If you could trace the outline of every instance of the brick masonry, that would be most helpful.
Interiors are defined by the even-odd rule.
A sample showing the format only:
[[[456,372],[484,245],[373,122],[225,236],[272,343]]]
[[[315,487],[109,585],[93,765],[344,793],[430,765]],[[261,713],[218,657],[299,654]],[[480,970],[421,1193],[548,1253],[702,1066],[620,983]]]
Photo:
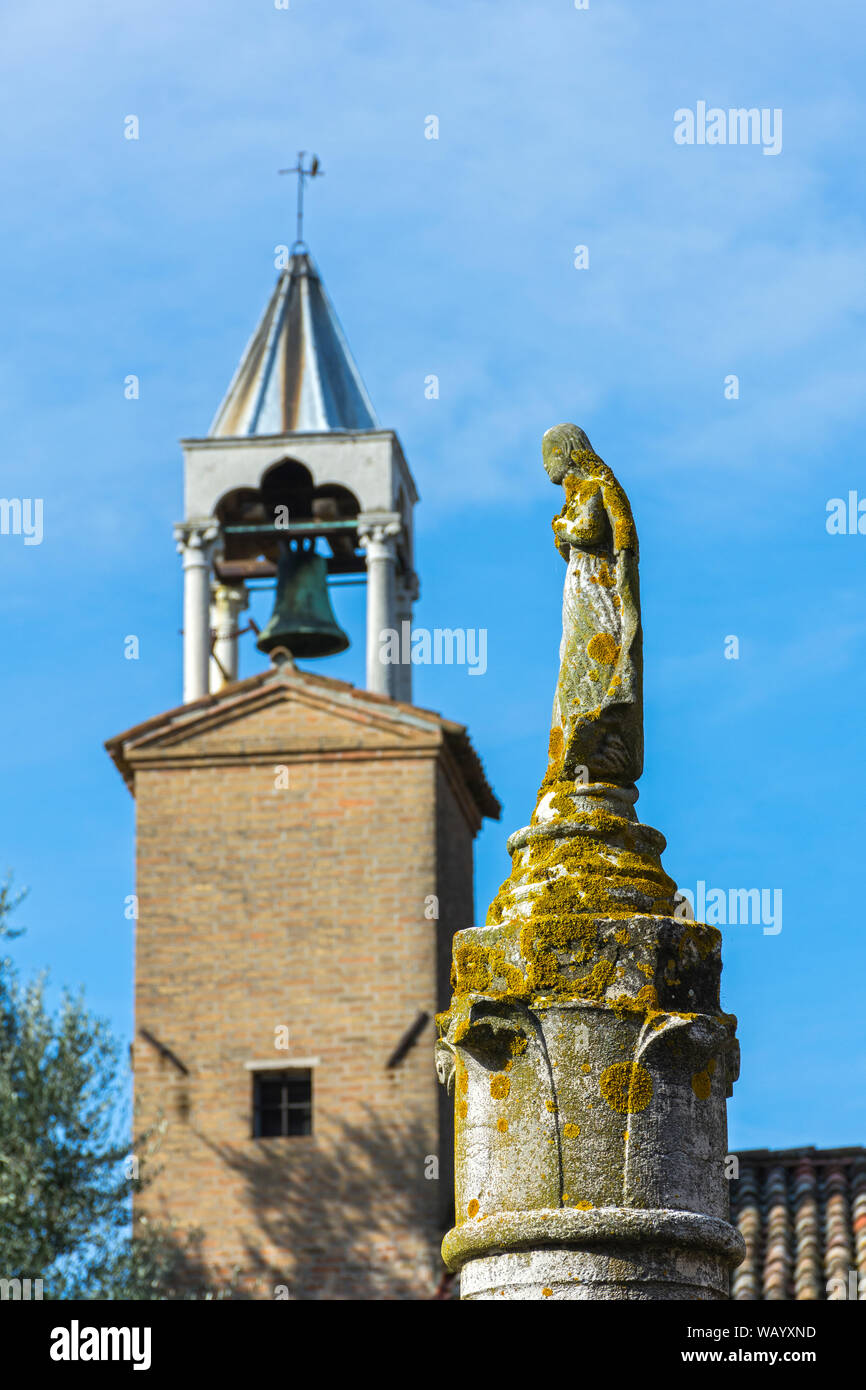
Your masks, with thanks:
[[[133,1049],[137,1129],[152,1131],[144,1168],[153,1179],[138,1201],[138,1213],[201,1230],[204,1265],[218,1284],[240,1269],[240,1287],[255,1297],[429,1299],[442,1272],[438,1243],[450,1220],[453,1139],[432,1059],[432,1020],[398,1067],[387,1069],[387,1059],[421,1010],[431,1015],[446,1005],[452,934],[472,922],[473,840],[483,816],[499,812],[464,730],[436,716],[335,682],[286,669],[247,680],[122,734],[107,745],[135,795],[137,818],[136,1036]],[[318,1058],[313,1071],[313,1134],[299,1137],[252,1139],[252,1074],[246,1063]],[[287,1027],[288,1051],[276,1044]]]

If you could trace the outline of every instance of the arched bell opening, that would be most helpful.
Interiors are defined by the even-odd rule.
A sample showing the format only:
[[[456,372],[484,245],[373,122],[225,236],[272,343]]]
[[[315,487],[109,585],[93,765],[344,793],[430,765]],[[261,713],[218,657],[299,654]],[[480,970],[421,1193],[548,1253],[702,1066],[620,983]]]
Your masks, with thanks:
[[[312,524],[314,484],[312,475],[307,467],[298,460],[286,458],[269,467],[261,477],[259,489],[266,522],[284,531],[295,524]],[[262,542],[261,553],[275,564],[279,557],[278,537],[264,536]]]
[[[215,509],[223,540],[223,549],[217,564],[218,577],[233,579],[267,577],[274,574],[279,560],[281,541],[314,540],[314,549],[325,555],[329,575],[350,575],[364,572],[364,558],[358,551],[357,520],[361,510],[359,498],[342,484],[326,483],[315,487],[309,469],[294,460],[283,460],[264,473],[259,489],[248,487],[234,489],[222,496]]]
[[[275,507],[287,505],[292,516],[299,520],[311,518],[311,501],[315,483],[310,470],[300,461],[287,457],[269,466],[261,476],[259,488],[266,510],[273,522]]]
[[[224,495],[216,508],[226,547],[215,569],[220,582],[241,581],[252,594],[261,583],[269,588],[272,577],[276,576],[273,611],[256,644],[264,653],[290,652],[295,658],[324,657],[345,650],[350,641],[337,622],[327,593],[330,576],[343,576],[342,582],[360,582],[350,577],[365,572],[365,559],[358,551],[358,519],[361,509],[358,497],[342,484],[328,483],[315,486],[310,470],[296,459],[285,458],[265,469],[258,488],[240,488]]]
[[[232,490],[221,498],[215,510],[223,538],[223,560],[227,563],[253,560],[262,555],[263,533],[259,529],[268,523],[260,492],[255,489],[246,487]]]
[[[361,509],[359,499],[347,488],[338,484],[325,483],[315,488],[311,504],[313,520],[322,526],[321,534],[329,549],[328,570],[330,574],[340,574],[364,572],[364,557],[358,554],[357,519]],[[334,529],[328,529],[328,523],[332,523]]]

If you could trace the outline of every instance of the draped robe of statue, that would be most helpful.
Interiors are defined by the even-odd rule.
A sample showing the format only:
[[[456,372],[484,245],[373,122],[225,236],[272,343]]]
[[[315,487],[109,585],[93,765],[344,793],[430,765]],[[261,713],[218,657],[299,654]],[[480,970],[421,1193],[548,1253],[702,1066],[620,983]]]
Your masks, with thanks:
[[[560,669],[553,709],[548,767],[542,791],[577,781],[632,785],[640,776],[643,764],[642,645],[638,572],[638,539],[628,500],[613,474],[593,450],[584,432],[574,425],[560,425],[548,431],[543,440],[543,460],[551,480],[565,487],[566,503],[553,522],[555,542],[568,566],[564,586]]]

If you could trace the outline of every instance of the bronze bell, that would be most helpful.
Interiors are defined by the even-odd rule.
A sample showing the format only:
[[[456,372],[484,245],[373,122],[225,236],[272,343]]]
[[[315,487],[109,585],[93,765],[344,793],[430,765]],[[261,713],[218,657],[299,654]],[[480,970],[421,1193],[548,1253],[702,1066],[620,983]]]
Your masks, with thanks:
[[[327,559],[315,552],[311,542],[301,543],[295,549],[285,540],[281,540],[275,602],[272,616],[257,640],[257,648],[266,654],[285,647],[296,658],[322,657],[339,653],[349,646],[349,638],[336,621],[327,590]]]

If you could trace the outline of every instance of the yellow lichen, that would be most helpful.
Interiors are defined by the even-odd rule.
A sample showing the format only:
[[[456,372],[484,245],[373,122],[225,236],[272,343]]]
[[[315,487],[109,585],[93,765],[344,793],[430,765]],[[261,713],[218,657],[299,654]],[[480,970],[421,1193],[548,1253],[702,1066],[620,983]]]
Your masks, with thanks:
[[[563,480],[563,485],[566,497],[566,503],[560,515],[579,511],[600,491],[599,481],[595,480],[589,480],[581,478],[573,474],[567,474]]]
[[[692,1090],[698,1099],[705,1100],[710,1098],[712,1087],[712,1077],[716,1067],[715,1059],[711,1058],[707,1063],[705,1069],[694,1074],[691,1079]]]
[[[619,655],[620,648],[613,636],[606,632],[599,632],[592,636],[586,646],[587,653],[591,660],[607,665],[613,664]]]
[[[588,582],[597,584],[606,588],[610,588],[615,587],[616,581],[615,576],[611,573],[607,560],[602,560],[595,574],[589,576]],[[615,603],[618,596],[615,596],[614,601]]]
[[[651,1101],[653,1094],[652,1078],[647,1070],[638,1063],[625,1062],[612,1064],[604,1070],[599,1079],[599,1085],[602,1095],[610,1107],[619,1113],[633,1113],[643,1110]]]
[[[706,1100],[710,1097],[711,1091],[711,1079],[705,1071],[700,1071],[692,1075],[691,1082],[692,1090],[697,1098],[701,1100]]]

